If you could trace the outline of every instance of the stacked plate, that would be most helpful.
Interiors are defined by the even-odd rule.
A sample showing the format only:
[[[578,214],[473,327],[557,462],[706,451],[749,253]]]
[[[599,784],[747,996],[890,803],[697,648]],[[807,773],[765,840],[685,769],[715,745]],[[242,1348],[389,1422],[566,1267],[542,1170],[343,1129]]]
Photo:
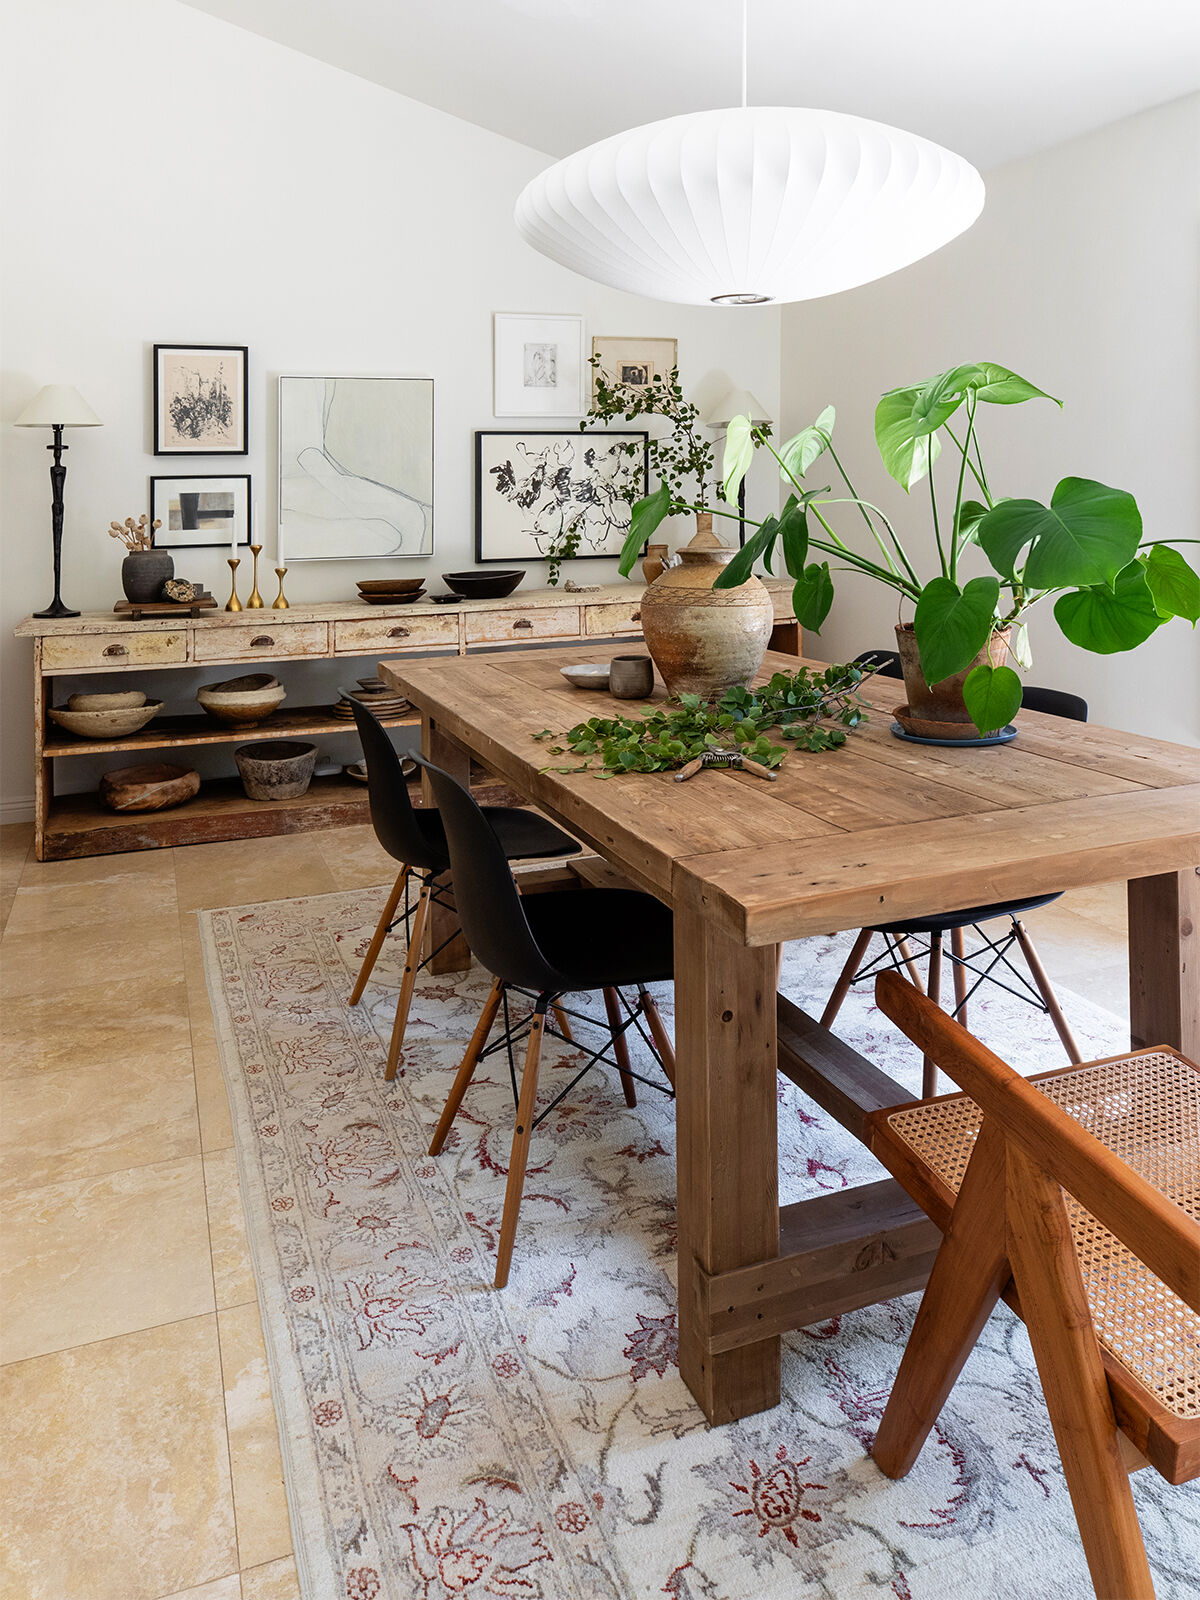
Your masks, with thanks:
[[[358,580],[359,598],[366,603],[376,605],[393,605],[413,602],[424,594],[424,578],[386,578],[388,579]]]
[[[383,719],[399,716],[409,709],[409,701],[397,692],[390,690],[377,678],[359,680],[359,688],[354,691],[343,691],[340,700],[330,708],[333,716],[351,723],[354,717],[353,702],[358,701]]]

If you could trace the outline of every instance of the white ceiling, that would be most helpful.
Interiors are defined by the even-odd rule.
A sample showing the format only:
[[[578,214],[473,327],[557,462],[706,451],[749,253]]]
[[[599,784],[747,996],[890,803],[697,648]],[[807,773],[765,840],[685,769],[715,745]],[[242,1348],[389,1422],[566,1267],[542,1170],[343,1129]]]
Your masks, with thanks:
[[[749,99],[760,104],[806,105],[867,115],[933,138],[986,168],[1200,88],[1200,0],[749,0]],[[540,150],[560,155],[625,128],[680,113],[739,101],[741,0],[186,0],[198,8]]]

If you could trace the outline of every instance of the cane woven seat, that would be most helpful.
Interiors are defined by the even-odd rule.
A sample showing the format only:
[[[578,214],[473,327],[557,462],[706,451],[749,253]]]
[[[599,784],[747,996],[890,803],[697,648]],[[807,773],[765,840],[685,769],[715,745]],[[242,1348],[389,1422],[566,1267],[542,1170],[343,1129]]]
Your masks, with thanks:
[[[1195,1222],[1200,1252],[1200,1070],[1170,1051],[1151,1050],[1032,1078],[1040,1090]],[[1093,1320],[1100,1344],[1173,1415],[1185,1421],[1200,1421],[1200,1317],[1088,1212],[1067,1195],[1067,1207]],[[978,1106],[963,1094],[918,1103],[892,1113],[885,1118],[890,1132],[957,1195],[982,1119]]]

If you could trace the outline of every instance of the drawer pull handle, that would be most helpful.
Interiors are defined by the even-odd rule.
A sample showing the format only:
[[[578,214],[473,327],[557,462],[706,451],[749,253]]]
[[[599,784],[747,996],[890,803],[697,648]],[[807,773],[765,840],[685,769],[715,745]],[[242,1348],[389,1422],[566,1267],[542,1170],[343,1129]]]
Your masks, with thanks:
[[[250,642],[252,648],[264,647],[268,647],[274,644],[275,642],[272,636],[263,634],[253,637]]]
[[[128,654],[127,648],[121,644],[111,644],[103,650],[104,657],[122,657]]]
[[[388,638],[405,638],[410,635],[410,631],[407,627],[401,626],[396,626],[389,630]]]
[[[531,629],[533,625],[529,619],[522,618],[515,620],[512,624],[513,630],[524,629]]]
[[[636,609],[631,614],[630,620],[633,622],[639,622],[641,619],[641,613],[640,609]]]

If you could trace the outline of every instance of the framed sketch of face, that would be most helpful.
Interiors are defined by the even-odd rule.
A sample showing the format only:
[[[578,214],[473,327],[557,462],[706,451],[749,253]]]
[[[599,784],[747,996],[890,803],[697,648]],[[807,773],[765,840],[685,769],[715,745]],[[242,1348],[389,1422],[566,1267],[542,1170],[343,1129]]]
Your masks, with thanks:
[[[583,317],[556,314],[532,315],[498,312],[494,314],[494,413],[497,417],[546,416],[581,417],[586,408],[584,390]]]
[[[185,345],[154,345],[154,455],[246,455],[248,419],[247,348]]]
[[[592,389],[594,394],[596,376],[602,376],[610,384],[618,384],[630,388],[648,387],[658,379],[668,379],[677,364],[678,343],[676,339],[600,336],[594,336],[591,342],[593,376]]]

